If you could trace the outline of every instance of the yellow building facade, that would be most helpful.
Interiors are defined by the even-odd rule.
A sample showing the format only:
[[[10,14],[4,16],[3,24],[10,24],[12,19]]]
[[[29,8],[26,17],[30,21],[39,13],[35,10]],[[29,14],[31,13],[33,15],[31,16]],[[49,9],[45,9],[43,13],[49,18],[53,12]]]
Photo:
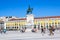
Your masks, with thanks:
[[[50,25],[55,27],[59,27],[60,25],[60,15],[59,17],[55,17],[54,16],[50,17],[40,17],[34,18],[34,25],[36,25],[38,27],[39,24],[41,28],[41,26],[45,27]],[[6,22],[6,29],[9,30],[9,29],[12,30],[18,30],[22,27],[26,27],[27,26],[26,23],[27,25],[26,18],[22,18],[20,19],[12,19],[14,20],[10,19],[10,20]]]

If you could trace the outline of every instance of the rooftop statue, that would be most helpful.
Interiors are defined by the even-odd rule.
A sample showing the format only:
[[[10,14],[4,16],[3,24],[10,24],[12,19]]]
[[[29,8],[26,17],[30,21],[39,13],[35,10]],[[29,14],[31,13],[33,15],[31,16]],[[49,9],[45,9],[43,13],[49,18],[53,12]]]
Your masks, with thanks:
[[[32,14],[32,12],[33,8],[30,8],[30,4],[27,10],[27,14]]]

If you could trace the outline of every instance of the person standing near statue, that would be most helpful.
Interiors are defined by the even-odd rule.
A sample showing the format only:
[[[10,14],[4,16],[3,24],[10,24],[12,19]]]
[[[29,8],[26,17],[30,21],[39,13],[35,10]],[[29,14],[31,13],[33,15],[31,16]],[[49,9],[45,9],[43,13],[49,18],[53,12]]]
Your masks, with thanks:
[[[35,24],[34,27],[32,30],[32,32],[37,32],[37,29]]]

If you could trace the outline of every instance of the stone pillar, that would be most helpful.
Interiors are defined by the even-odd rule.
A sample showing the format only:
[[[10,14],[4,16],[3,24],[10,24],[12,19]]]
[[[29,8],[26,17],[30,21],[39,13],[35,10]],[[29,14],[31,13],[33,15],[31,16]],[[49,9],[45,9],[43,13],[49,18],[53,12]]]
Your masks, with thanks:
[[[57,23],[57,28],[58,26],[58,21]]]
[[[51,25],[52,27],[52,22]]]
[[[34,15],[32,14],[28,14],[27,17],[27,25],[30,25],[31,27],[31,24],[33,29],[34,21]]]
[[[55,20],[54,22],[54,27],[55,25]]]
[[[6,29],[6,22],[4,22],[4,29]]]
[[[47,24],[45,21],[45,26],[46,28]]]
[[[49,22],[48,25],[49,27]]]
[[[40,29],[41,27],[41,22],[40,24]]]

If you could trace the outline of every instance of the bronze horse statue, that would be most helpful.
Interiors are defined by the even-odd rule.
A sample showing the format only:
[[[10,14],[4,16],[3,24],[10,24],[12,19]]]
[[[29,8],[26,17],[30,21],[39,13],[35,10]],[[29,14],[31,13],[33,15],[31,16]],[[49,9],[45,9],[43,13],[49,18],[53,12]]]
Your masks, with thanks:
[[[29,8],[27,10],[27,14],[32,14],[32,12],[33,8],[30,8],[30,5]]]

